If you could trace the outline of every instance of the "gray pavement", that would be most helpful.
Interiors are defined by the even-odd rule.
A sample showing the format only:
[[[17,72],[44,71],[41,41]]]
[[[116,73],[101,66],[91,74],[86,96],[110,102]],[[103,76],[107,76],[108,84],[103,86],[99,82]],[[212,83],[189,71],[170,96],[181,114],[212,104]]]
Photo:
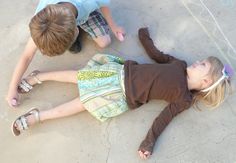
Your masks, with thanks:
[[[140,160],[137,154],[137,148],[145,136],[154,119],[168,103],[162,101],[153,101],[133,111],[129,111],[118,117],[103,123],[99,122],[86,112],[70,117],[43,123],[33,127],[19,137],[12,136],[10,128],[12,121],[31,107],[35,106],[41,109],[47,109],[72,99],[77,96],[77,89],[75,85],[49,82],[34,89],[31,93],[21,96],[21,105],[16,109],[11,109],[4,100],[7,92],[12,73],[29,35],[28,24],[38,2],[30,0],[20,1],[15,0],[7,1],[1,0],[0,5],[0,49],[1,53],[0,62],[1,69],[0,106],[0,163],[47,163],[51,162],[64,163],[137,163],[141,162],[160,163],[236,163],[236,111],[235,107],[236,101],[236,94],[231,95],[218,109],[210,111],[203,107],[203,112],[192,108],[184,112],[175,118],[160,136],[156,144],[152,157],[146,161]],[[121,43],[114,39],[110,47],[103,49],[98,48],[86,35],[83,39],[84,45],[81,53],[74,55],[67,52],[62,56],[51,58],[42,56],[39,51],[28,70],[30,72],[35,69],[43,70],[61,70],[75,68],[82,68],[95,53],[109,53],[138,61],[142,63],[153,63],[144,52],[137,38],[137,29],[144,26],[149,27],[153,39],[157,47],[165,52],[186,60],[190,63],[211,55],[217,56],[225,62],[232,65],[236,71],[236,32],[235,28],[236,20],[236,0],[180,0],[176,1],[170,0],[139,0],[110,0],[114,19],[126,29],[127,35],[126,40]]]

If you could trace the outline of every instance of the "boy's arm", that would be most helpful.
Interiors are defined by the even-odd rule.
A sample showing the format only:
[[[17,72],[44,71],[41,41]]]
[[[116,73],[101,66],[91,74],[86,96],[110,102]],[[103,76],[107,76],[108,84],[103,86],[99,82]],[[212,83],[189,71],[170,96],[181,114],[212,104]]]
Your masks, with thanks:
[[[119,38],[119,33],[123,35],[124,37],[125,33],[125,32],[123,28],[116,25],[116,24],[113,20],[110,9],[108,8],[110,7],[104,6],[100,8],[101,11],[103,15],[106,20],[112,31],[118,40]]]
[[[174,57],[167,54],[165,54],[157,49],[154,44],[153,41],[150,37],[149,33],[148,28],[140,28],[138,32],[139,38],[139,39],[145,50],[151,59],[152,59],[159,63],[166,63],[176,58],[174,58]]]
[[[143,153],[147,152],[150,154],[152,154],[154,145],[155,145],[156,140],[162,132],[174,117],[181,112],[190,107],[190,102],[185,102],[187,103],[182,103],[180,104],[176,103],[172,103],[167,106],[154,121],[145,138],[140,145],[138,152],[139,151]]]
[[[36,52],[37,48],[35,44],[32,39],[33,38],[30,38],[27,43],[23,52],[17,64],[13,73],[11,81],[9,86],[8,93],[6,99],[9,105],[13,107],[17,105],[19,103],[18,98],[18,94],[17,89],[18,85],[20,82],[23,75],[27,69],[30,63]],[[14,100],[16,101],[13,101]]]

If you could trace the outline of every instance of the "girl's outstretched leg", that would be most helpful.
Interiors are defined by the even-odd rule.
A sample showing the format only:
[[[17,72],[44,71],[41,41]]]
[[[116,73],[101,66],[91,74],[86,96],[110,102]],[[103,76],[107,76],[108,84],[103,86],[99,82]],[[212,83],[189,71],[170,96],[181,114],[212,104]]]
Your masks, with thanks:
[[[70,116],[76,114],[80,112],[85,111],[85,109],[83,105],[80,100],[80,98],[78,97],[71,101],[60,105],[54,108],[47,110],[41,111],[39,117],[40,115],[40,121],[42,121],[42,122],[46,120],[55,119]]]
[[[76,98],[76,99],[53,108],[48,110],[38,111],[38,112],[36,111],[27,113],[21,116],[14,121],[12,126],[13,134],[17,136],[20,135],[21,130],[24,130],[38,122],[43,122],[47,120],[55,119],[70,116],[76,114],[85,110],[79,98]],[[37,114],[34,113],[37,112]]]
[[[61,82],[72,83],[76,84],[77,82],[77,71],[73,70],[66,70],[64,71],[58,71],[44,72],[40,72],[38,73],[34,76],[30,76],[26,78],[27,82],[31,85],[33,86],[33,85],[37,84],[38,81],[42,82],[47,81],[54,81]]]

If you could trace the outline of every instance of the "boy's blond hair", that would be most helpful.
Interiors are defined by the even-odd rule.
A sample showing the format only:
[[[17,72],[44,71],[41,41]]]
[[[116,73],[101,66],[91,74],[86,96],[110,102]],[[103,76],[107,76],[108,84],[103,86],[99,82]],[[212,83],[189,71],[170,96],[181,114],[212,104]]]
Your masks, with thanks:
[[[46,55],[50,56],[54,56],[62,54],[70,47],[75,39],[76,28],[76,21],[75,16],[72,11],[71,11],[67,8],[61,5],[57,4],[52,4],[54,5],[49,5],[45,8],[39,12],[32,18],[30,23],[29,25],[32,39],[41,52]]]
[[[197,104],[198,101],[202,101],[204,104],[210,107],[215,108],[221,104],[224,100],[227,92],[228,90],[231,94],[232,89],[231,88],[231,84],[229,79],[225,79],[219,83],[216,87],[207,92],[200,92],[202,91],[196,92],[194,94],[194,104]],[[223,63],[216,57],[215,57],[212,56],[207,58],[207,61],[209,61],[211,65],[210,72],[209,70],[208,76],[209,74],[214,83],[222,77],[222,71],[224,67]],[[196,105],[195,105],[195,106],[199,107]]]

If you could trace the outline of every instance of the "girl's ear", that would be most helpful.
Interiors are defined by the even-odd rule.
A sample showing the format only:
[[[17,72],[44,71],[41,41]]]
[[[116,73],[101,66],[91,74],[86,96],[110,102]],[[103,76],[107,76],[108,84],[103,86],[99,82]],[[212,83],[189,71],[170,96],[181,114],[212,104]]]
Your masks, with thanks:
[[[205,88],[209,87],[212,83],[212,79],[208,78],[204,78],[202,83],[202,87]]]

